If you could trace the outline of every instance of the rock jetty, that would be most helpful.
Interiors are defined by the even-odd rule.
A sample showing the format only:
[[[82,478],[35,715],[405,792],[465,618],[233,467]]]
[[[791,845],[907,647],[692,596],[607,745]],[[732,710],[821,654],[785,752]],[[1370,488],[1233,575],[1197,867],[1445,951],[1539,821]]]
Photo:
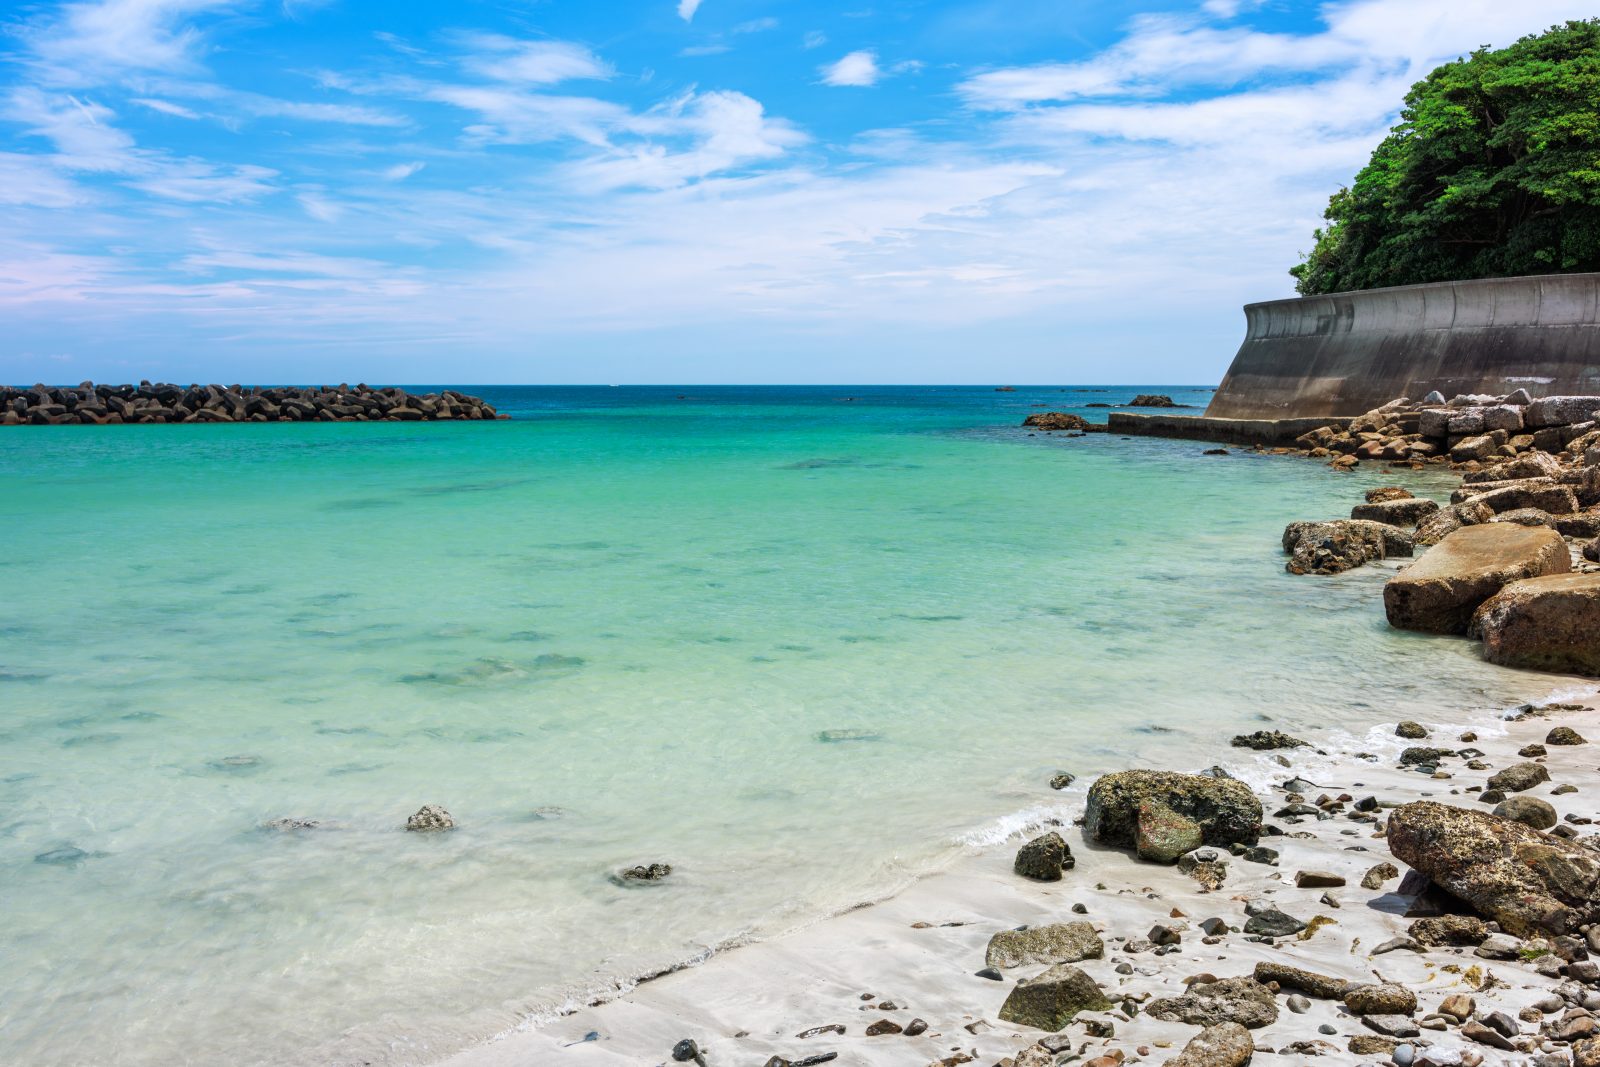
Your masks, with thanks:
[[[487,420],[508,418],[480,398],[447,389],[440,393],[412,394],[396,387],[375,388],[367,385],[246,387],[238,385],[181,385],[143,381],[136,385],[104,385],[86,381],[75,387],[0,387],[0,426],[85,424],[382,421]]]
[[[1303,453],[1343,470],[1377,459],[1396,471],[1448,463],[1462,478],[1444,506],[1395,485],[1375,488],[1343,518],[1291,523],[1282,536],[1288,571],[1297,574],[1336,574],[1372,561],[1422,553],[1385,583],[1383,604],[1391,626],[1424,632],[1464,634],[1483,640],[1483,658],[1501,665],[1600,676],[1600,567],[1600,396],[1565,396],[1533,399],[1522,389],[1505,396],[1459,396],[1447,401],[1436,392],[1417,403],[1403,397],[1357,417],[1346,427],[1329,424],[1299,438]]]

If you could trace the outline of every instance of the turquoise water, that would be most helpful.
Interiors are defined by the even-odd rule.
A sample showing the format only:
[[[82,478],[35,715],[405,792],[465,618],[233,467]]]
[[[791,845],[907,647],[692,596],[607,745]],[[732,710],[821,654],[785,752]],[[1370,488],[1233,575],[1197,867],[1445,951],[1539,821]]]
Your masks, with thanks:
[[[1044,785],[1058,768],[1085,774],[1143,760],[1185,766],[1203,760],[1221,736],[1269,717],[1286,728],[1448,714],[1517,700],[1528,680],[1478,662],[1469,643],[1394,634],[1383,625],[1376,567],[1328,580],[1285,575],[1277,539],[1286,521],[1340,515],[1382,471],[1340,476],[1298,458],[1205,457],[1196,443],[1030,436],[1016,427],[1028,411],[1126,399],[1134,390],[844,389],[476,389],[516,417],[502,423],[28,428],[0,432],[7,519],[0,581],[0,1062],[51,1065],[426,1063],[475,1040],[730,939],[767,935],[893,888],[1060,798]],[[677,868],[662,886],[624,890],[607,877],[619,866],[657,860]],[[461,826],[448,835],[405,834],[405,817],[426,802],[446,806]],[[262,829],[282,816],[323,821],[307,832]],[[1203,405],[1209,390],[1166,391]]]

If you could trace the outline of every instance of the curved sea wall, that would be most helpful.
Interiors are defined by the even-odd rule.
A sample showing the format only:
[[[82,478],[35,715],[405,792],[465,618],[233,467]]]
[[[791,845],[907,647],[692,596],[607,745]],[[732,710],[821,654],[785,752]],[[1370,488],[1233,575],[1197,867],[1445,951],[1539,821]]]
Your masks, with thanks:
[[[1600,274],[1588,273],[1426,284],[1247,304],[1247,335],[1205,415],[1239,420],[1358,415],[1403,395],[1416,400],[1436,389],[1447,397],[1465,393],[1502,395],[1523,387],[1533,396],[1600,393]]]

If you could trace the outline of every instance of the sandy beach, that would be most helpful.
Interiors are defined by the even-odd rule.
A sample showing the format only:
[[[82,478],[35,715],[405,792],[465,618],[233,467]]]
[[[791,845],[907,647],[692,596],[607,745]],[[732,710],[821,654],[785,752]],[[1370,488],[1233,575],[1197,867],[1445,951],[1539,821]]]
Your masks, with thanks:
[[[1497,1010],[1516,1016],[1550,994],[1561,982],[1521,962],[1477,959],[1471,947],[1433,948],[1425,952],[1372,950],[1397,937],[1405,937],[1412,898],[1399,893],[1402,878],[1385,879],[1380,889],[1360,888],[1371,867],[1392,858],[1374,825],[1340,816],[1291,824],[1270,817],[1285,801],[1284,781],[1301,776],[1332,795],[1374,796],[1384,808],[1426,798],[1487,811],[1475,798],[1492,770],[1472,771],[1449,759],[1436,776],[1399,767],[1400,751],[1414,743],[1395,735],[1393,724],[1356,736],[1335,730],[1308,738],[1309,747],[1260,753],[1219,744],[1216,752],[1197,754],[1195,772],[1211,760],[1252,785],[1272,821],[1290,832],[1262,841],[1282,853],[1277,867],[1231,859],[1222,889],[1208,892],[1177,869],[1090,844],[1070,825],[1059,827],[1078,862],[1062,881],[1039,884],[1012,873],[1013,852],[1027,835],[957,860],[947,869],[894,897],[761,944],[728,949],[701,965],[648,982],[614,1000],[503,1036],[447,1060],[449,1067],[508,1067],[550,1061],[579,1064],[666,1063],[681,1040],[693,1039],[708,1064],[808,1063],[807,1057],[838,1053],[838,1063],[1009,1063],[1043,1038],[1086,1059],[1120,1052],[1126,1062],[1164,1062],[1199,1032],[1199,1027],[1121,1012],[1082,1015],[1056,1036],[998,1020],[998,1011],[1015,981],[1045,969],[1042,965],[1009,969],[1001,982],[975,975],[996,932],[1029,925],[1087,919],[1102,933],[1105,957],[1080,963],[1116,1003],[1182,995],[1185,978],[1250,975],[1258,962],[1282,963],[1356,982],[1397,982],[1416,992],[1420,1021],[1451,993],[1471,993],[1482,1016]],[[1427,723],[1431,741],[1455,746],[1463,733],[1477,734],[1471,744],[1493,770],[1518,762],[1517,751],[1566,724],[1585,736],[1600,733],[1595,685],[1572,682],[1541,703],[1583,704],[1583,710],[1548,708],[1507,720],[1514,711],[1465,711],[1457,722]],[[1379,1036],[1332,1000],[1311,999],[1303,1015],[1287,1008],[1283,991],[1276,1023],[1252,1031],[1258,1054],[1279,1053],[1265,1062],[1299,1062],[1306,1055],[1328,1064],[1388,1062],[1389,1055],[1349,1052],[1351,1038]],[[1553,780],[1527,794],[1548,800],[1562,817],[1590,814],[1596,780],[1595,748],[1551,746],[1540,760]],[[1306,940],[1249,941],[1237,931],[1206,945],[1199,923],[1216,917],[1242,928],[1246,901],[1264,901],[1304,921],[1327,916]],[[1430,1043],[1439,1051],[1460,1050],[1499,1063],[1516,1054],[1460,1037],[1456,1031],[1422,1029],[1418,1046]],[[1124,942],[1145,937],[1159,923],[1180,932],[1178,950],[1127,952]],[[1343,888],[1296,888],[1299,871],[1344,876]],[[868,1036],[867,1028],[883,1019],[908,1029],[915,1018],[928,1029],[914,1038],[902,1033]],[[1084,780],[1065,791],[1071,807],[1082,809]],[[1110,1023],[1111,1037],[1091,1037],[1089,1023]],[[809,1037],[798,1036],[817,1027],[841,1026]],[[1579,787],[1552,796],[1556,783]]]

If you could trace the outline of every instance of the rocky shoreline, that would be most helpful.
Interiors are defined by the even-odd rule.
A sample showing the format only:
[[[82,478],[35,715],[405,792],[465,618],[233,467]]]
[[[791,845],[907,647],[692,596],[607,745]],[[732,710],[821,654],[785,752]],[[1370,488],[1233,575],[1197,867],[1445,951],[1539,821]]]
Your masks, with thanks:
[[[424,394],[412,394],[396,387],[375,388],[364,384],[313,387],[192,385],[186,386],[142,381],[137,385],[105,385],[86,381],[75,387],[0,387],[0,426],[279,422],[486,420],[507,419],[482,399],[453,390]]]
[[[1591,697],[1468,716],[1455,723],[1390,723],[1358,736],[1334,730],[1295,737],[1270,729],[1236,738],[1202,774],[1126,770],[1064,787],[1060,821],[1035,828],[1019,850],[987,849],[889,899],[771,941],[719,953],[708,962],[453,1057],[448,1067],[501,1067],[530,1062],[762,1065],[849,1064],[1010,1067],[1154,1065],[1323,1064],[1380,1067],[1592,1067],[1600,1058],[1600,931],[1591,793],[1600,785],[1586,735],[1600,730]]]
[[[1333,729],[1298,738],[1268,726],[1237,738],[1205,768],[1112,771],[1082,788],[1068,770],[1039,785],[1070,804],[1012,853],[989,849],[881,904],[739,950],[450,1059],[450,1067],[503,1067],[524,1062],[745,1064],[784,1067],[830,1063],[1006,1067],[1112,1067],[1140,1063],[1195,1067],[1320,1063],[1369,1067],[1600,1067],[1600,836],[1591,832],[1600,774],[1585,735],[1600,731],[1590,686],[1579,703],[1567,698],[1441,723],[1394,722],[1358,737]],[[1480,637],[1491,660],[1584,674],[1600,638],[1588,611],[1590,519],[1600,510],[1595,427],[1566,421],[1556,453],[1508,436],[1486,456],[1453,460],[1418,453],[1389,461],[1398,471],[1452,461],[1465,477],[1457,500],[1443,507],[1395,486],[1370,491],[1346,518],[1292,524],[1283,539],[1291,573],[1333,573],[1426,549],[1419,561],[1388,578],[1383,599],[1392,625]],[[1029,425],[1081,434],[1085,428],[1054,413]]]

